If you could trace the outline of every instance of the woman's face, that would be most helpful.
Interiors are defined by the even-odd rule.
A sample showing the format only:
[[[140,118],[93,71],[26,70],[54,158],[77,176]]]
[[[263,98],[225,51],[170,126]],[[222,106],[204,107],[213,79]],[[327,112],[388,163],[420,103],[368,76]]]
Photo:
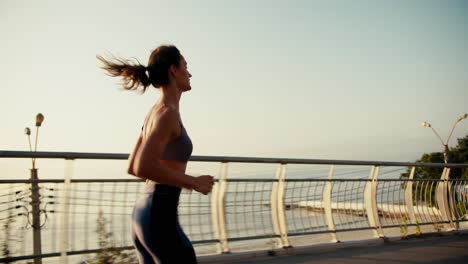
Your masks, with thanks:
[[[182,91],[183,92],[191,90],[190,79],[192,76],[189,72],[187,68],[187,63],[184,57],[181,55],[180,63],[175,73],[175,77],[177,85]]]

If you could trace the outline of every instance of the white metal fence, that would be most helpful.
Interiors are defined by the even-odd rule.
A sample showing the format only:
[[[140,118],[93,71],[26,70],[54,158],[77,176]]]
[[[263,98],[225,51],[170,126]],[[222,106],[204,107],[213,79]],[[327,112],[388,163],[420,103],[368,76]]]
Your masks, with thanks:
[[[468,164],[434,164],[394,162],[224,157],[192,157],[191,161],[202,162],[219,162],[219,168],[212,193],[207,196],[183,190],[179,206],[179,217],[182,226],[200,254],[214,254],[268,247],[274,249],[315,242],[311,237],[321,237],[317,242],[343,241],[342,234],[352,232],[354,239],[361,239],[361,231],[365,230],[373,237],[404,236],[426,232],[457,230],[468,220],[468,179],[451,178],[451,170],[457,170],[460,175],[466,174]],[[1,262],[28,261],[39,263],[58,258],[65,263],[72,256],[82,256],[81,260],[90,259],[106,252],[112,254],[130,258],[132,249],[130,237],[131,216],[133,205],[144,183],[137,178],[121,179],[74,179],[69,175],[75,159],[127,159],[127,154],[115,154],[0,151],[0,158],[22,159],[26,158],[65,159],[67,164],[63,179],[37,179],[37,171],[31,171],[32,178],[28,180],[6,179],[0,181]],[[250,177],[234,178],[229,176],[229,165],[234,163],[277,164],[276,172],[271,172],[272,177]],[[416,177],[414,169],[423,167],[440,168],[441,172],[439,179],[421,179]],[[288,174],[288,168],[299,164],[308,166],[300,178],[292,171]],[[408,171],[406,178],[400,176]]]

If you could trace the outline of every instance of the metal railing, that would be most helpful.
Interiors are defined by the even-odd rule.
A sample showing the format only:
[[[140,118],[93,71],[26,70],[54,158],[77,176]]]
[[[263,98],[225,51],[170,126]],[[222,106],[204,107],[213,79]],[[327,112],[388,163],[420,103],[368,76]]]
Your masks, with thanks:
[[[206,195],[183,190],[179,206],[179,216],[181,224],[199,254],[212,254],[264,248],[285,248],[297,245],[347,240],[350,233],[353,239],[363,239],[367,236],[376,238],[463,229],[468,218],[468,179],[449,178],[451,169],[466,174],[467,164],[455,164],[299,159],[192,156],[191,162],[215,162],[220,164],[212,194]],[[0,151],[0,159],[37,158],[66,160],[64,179],[37,179],[37,171],[31,171],[31,180],[0,179],[0,198],[1,252],[0,263],[34,259],[37,264],[57,257],[66,264],[71,256],[82,256],[81,261],[109,250],[113,255],[132,250],[130,234],[132,208],[144,184],[138,178],[118,179],[73,179],[72,174],[75,159],[127,160],[128,154],[40,152]],[[265,176],[245,174],[238,177],[229,176],[228,165],[235,164],[276,164],[276,171],[267,171]],[[439,179],[420,179],[415,174],[416,168],[439,168],[441,172]]]

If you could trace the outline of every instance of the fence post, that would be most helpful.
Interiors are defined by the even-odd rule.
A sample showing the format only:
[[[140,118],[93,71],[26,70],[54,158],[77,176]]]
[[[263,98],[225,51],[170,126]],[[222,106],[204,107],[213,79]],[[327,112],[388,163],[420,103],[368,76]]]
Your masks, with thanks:
[[[413,182],[415,170],[415,167],[413,166],[410,173],[405,189],[405,202],[409,219],[410,220],[410,224],[416,224],[417,222],[416,216],[415,216],[413,200]]]
[[[285,206],[284,202],[285,188],[286,164],[279,164],[276,175],[276,181],[273,183],[271,196],[270,197],[272,220],[273,225],[275,234],[279,235],[280,237],[278,240],[278,246],[281,248],[286,248],[291,247],[288,237],[287,232],[287,228],[285,212]]]
[[[445,231],[450,231],[455,230],[452,219],[452,214],[450,210],[449,200],[448,197],[449,193],[448,186],[448,179],[450,171],[450,168],[444,168],[440,179],[441,181],[438,182],[437,187],[436,198],[438,207],[441,214],[442,220],[442,221],[447,222],[448,222],[448,225],[444,225],[445,227]]]
[[[370,173],[369,177],[369,181],[367,183],[365,187],[364,196],[364,203],[369,224],[369,226],[373,228],[374,237],[379,238],[383,238],[384,236],[381,226],[378,213],[376,197],[377,191],[377,179],[379,172],[379,166],[373,166]]]
[[[61,213],[60,232],[61,232],[60,239],[60,253],[61,251],[60,263],[67,264],[68,260],[67,253],[69,245],[69,232],[68,228],[69,226],[68,222],[69,216],[70,191],[72,174],[73,174],[73,160],[68,160],[68,158],[65,162],[64,184],[62,192],[62,198],[63,196]]]
[[[332,210],[331,205],[331,200],[333,184],[332,179],[334,172],[334,165],[331,165],[328,177],[328,179],[326,182],[323,194],[323,198],[324,208],[328,228],[332,237],[332,242],[339,242],[338,238],[337,237],[335,224],[333,218]]]
[[[227,181],[226,181],[228,169],[228,163],[222,162],[219,168],[218,175],[218,183],[213,186],[211,201],[213,227],[216,238],[219,240],[218,247],[218,253],[229,253],[230,251],[227,238],[227,234],[225,214],[225,196],[227,185]]]

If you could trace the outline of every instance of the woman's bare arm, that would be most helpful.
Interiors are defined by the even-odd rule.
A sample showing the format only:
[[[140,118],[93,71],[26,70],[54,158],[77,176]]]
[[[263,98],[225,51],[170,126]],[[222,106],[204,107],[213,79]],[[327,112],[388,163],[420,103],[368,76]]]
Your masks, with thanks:
[[[135,157],[138,150],[139,150],[142,143],[142,135],[140,135],[135,146],[133,150],[130,154],[128,160],[129,162],[127,172],[132,175],[137,176],[137,174],[135,168]]]
[[[163,152],[166,146],[169,142],[172,134],[175,129],[179,127],[179,115],[177,111],[169,108],[165,108],[159,113],[154,113],[158,117],[156,122],[151,122],[147,136],[145,135],[140,136],[134,150],[129,158],[129,166],[128,173],[144,179],[149,179],[159,183],[171,185],[189,189],[193,189],[200,193],[207,194],[211,191],[214,181],[213,176],[205,175],[194,177],[173,169],[161,164],[160,159]]]
[[[146,137],[140,136],[134,151],[129,159],[130,161],[129,172],[138,177],[155,181],[159,183],[173,185],[189,189],[194,189],[194,177],[185,174],[185,173],[174,170],[160,163],[160,159],[165,148],[169,142],[175,126],[179,124],[179,119],[178,114],[175,110],[168,108],[161,109],[156,122],[154,122],[150,128]]]

